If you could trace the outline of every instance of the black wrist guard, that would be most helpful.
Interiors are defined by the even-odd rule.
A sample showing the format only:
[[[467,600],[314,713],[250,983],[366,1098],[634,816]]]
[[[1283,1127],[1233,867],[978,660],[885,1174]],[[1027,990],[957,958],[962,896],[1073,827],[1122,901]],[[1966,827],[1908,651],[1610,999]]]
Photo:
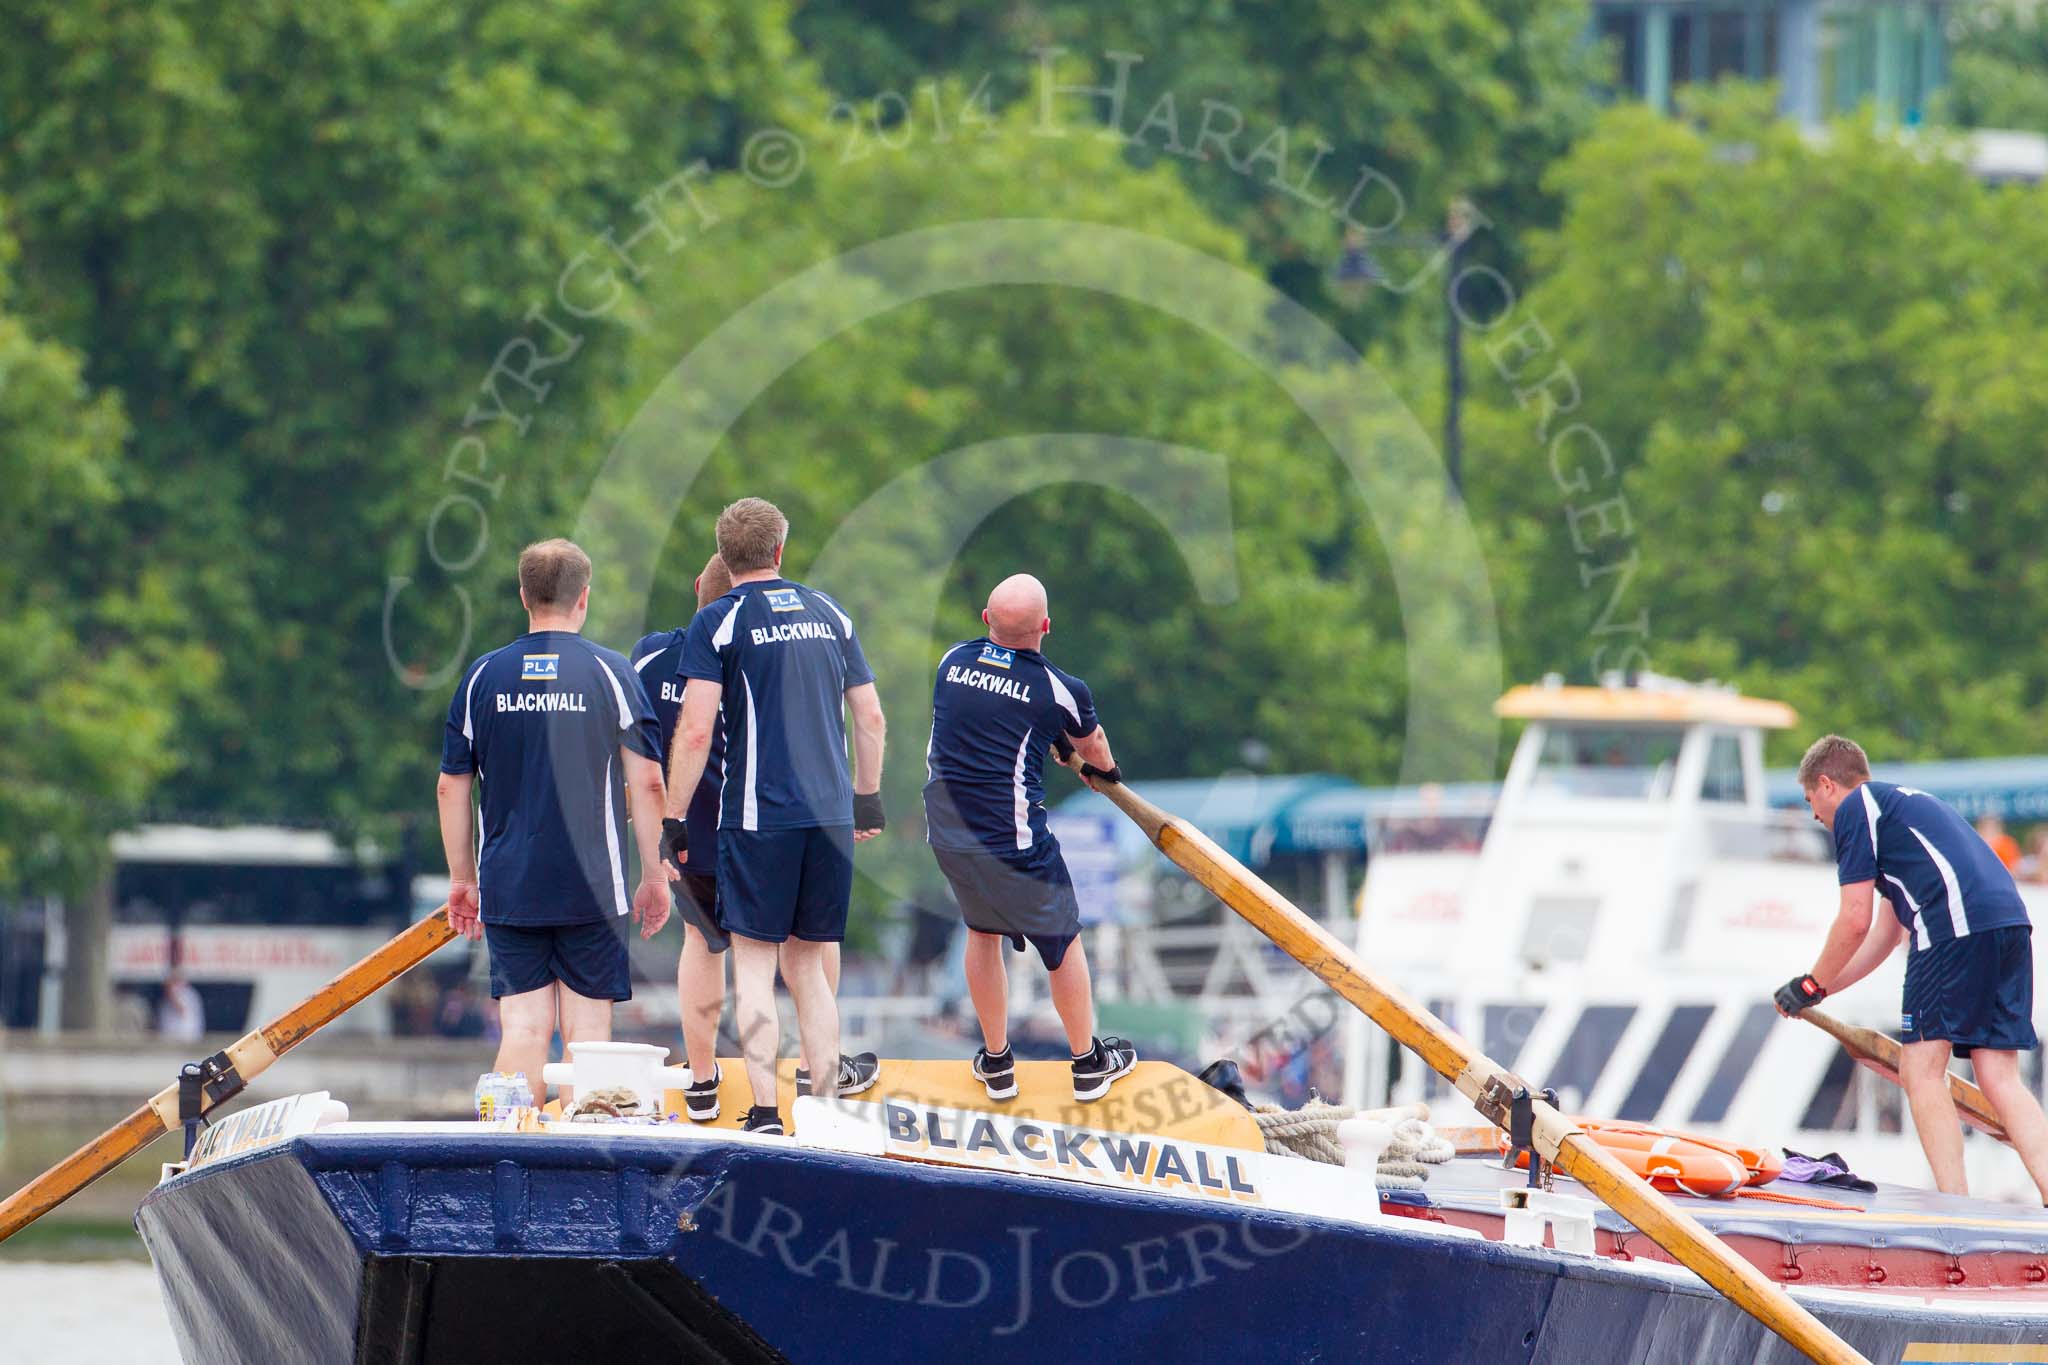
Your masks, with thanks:
[[[1101,769],[1090,763],[1084,762],[1081,771],[1083,776],[1118,784],[1122,784],[1123,778],[1121,772],[1120,765],[1114,765],[1108,769]]]
[[[1805,974],[1790,981],[1775,993],[1775,1002],[1780,1010],[1788,1015],[1795,1015],[1825,998],[1827,994],[1811,974]]]
[[[676,866],[679,871],[684,870],[685,864],[679,856],[688,852],[687,824],[684,820],[664,818],[660,846],[660,851],[664,860]]]
[[[855,793],[853,798],[854,826],[857,830],[880,830],[886,827],[881,794],[877,791],[873,793]]]

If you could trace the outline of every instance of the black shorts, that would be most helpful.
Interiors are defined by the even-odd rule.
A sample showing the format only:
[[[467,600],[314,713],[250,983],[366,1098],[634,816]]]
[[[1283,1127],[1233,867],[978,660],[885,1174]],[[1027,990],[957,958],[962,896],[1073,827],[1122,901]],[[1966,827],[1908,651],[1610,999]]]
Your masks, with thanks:
[[[685,873],[673,886],[677,911],[687,926],[702,936],[710,952],[716,954],[726,952],[729,946],[729,938],[719,927],[717,921],[717,880],[715,876]]]
[[[968,928],[1008,937],[1020,952],[1027,941],[1037,948],[1049,971],[1057,969],[1081,927],[1079,909],[1071,878],[1055,839],[1048,835],[1026,850],[952,849],[933,846],[933,854],[952,888]]]
[[[629,959],[624,930],[626,917],[612,916],[601,922],[547,926],[520,926],[484,924],[491,973],[491,995],[495,999],[537,990],[558,982],[573,993],[589,999],[623,1001],[632,997]]]
[[[718,845],[718,926],[728,934],[764,942],[783,942],[790,938],[816,942],[840,942],[845,934],[853,880],[852,827],[848,825],[760,831],[721,828]]]
[[[1904,982],[1901,1019],[1901,1042],[1950,1041],[1954,1055],[1966,1057],[1976,1048],[1997,1051],[2028,1051],[2038,1045],[2032,1019],[2033,969],[2030,928],[2011,925],[1916,949],[1909,955]]]

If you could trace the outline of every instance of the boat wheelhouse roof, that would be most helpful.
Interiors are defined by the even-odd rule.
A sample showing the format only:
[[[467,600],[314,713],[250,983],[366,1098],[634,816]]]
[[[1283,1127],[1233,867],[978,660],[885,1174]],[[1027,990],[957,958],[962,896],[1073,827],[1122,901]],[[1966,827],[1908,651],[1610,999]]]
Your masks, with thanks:
[[[1667,686],[1607,687],[1549,685],[1523,685],[1510,690],[1495,705],[1496,714],[1506,719],[1588,722],[1615,724],[1710,724],[1771,730],[1790,728],[1798,722],[1797,713],[1785,703],[1744,696],[1732,690],[1707,686]]]

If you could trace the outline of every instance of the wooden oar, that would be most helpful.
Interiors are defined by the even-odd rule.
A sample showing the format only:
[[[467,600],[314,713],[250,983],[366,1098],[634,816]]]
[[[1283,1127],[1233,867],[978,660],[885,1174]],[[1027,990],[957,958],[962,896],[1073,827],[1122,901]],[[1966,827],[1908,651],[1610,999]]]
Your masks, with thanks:
[[[1191,824],[1159,810],[1123,784],[1104,783],[1101,790],[1172,861],[1455,1085],[1485,1117],[1504,1129],[1509,1125],[1511,1096],[1517,1088],[1534,1089],[1492,1061],[1394,985],[1377,977],[1351,950],[1244,867]],[[1535,1100],[1534,1142],[1538,1151],[1709,1284],[1814,1361],[1844,1364],[1866,1360],[1784,1291],[1578,1130],[1554,1106]],[[1079,771],[1078,757],[1067,764]]]
[[[1809,1007],[1797,1016],[1832,1036],[1854,1060],[1875,1073],[1897,1084],[1902,1084],[1899,1068],[1902,1052],[1898,1041],[1874,1029],[1849,1025],[1816,1008]],[[1959,1114],[1965,1121],[1994,1137],[2009,1144],[2010,1140],[1989,1100],[1977,1086],[1952,1071],[1947,1073],[1949,1089]]]
[[[292,1009],[208,1059],[202,1111],[209,1111],[230,1099],[285,1052],[399,976],[455,937],[444,905],[349,968]],[[0,1242],[5,1240],[162,1135],[180,1129],[179,1084],[172,1083],[120,1122],[0,1202]]]

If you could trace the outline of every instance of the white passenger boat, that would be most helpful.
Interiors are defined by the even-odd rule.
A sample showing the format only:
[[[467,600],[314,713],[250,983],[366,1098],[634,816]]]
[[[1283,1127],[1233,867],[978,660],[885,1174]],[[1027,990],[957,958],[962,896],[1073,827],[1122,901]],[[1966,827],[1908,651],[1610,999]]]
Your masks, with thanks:
[[[1363,956],[1520,1074],[1558,1089],[1564,1108],[1818,1153],[1841,1150],[1860,1175],[1919,1184],[1928,1174],[1899,1089],[1862,1071],[1821,1030],[1778,1017],[1770,993],[1815,959],[1839,899],[1829,835],[1803,811],[1771,810],[1765,798],[1763,735],[1798,722],[1791,707],[1720,688],[1653,679],[1628,687],[1533,686],[1514,688],[1496,706],[1501,717],[1527,723],[1496,802],[1488,807],[1426,799],[1378,822],[1360,908],[1357,944]],[[1364,1104],[1429,1099],[1442,1114],[1458,1099],[1362,1020],[1348,1024],[1346,1099]],[[1826,1008],[1848,1022],[1896,1032],[1905,949]],[[1973,1193],[2026,1197],[2033,1188],[2011,1149],[1975,1133],[1965,1146]],[[2048,903],[2036,887],[2021,887],[2038,922]]]

